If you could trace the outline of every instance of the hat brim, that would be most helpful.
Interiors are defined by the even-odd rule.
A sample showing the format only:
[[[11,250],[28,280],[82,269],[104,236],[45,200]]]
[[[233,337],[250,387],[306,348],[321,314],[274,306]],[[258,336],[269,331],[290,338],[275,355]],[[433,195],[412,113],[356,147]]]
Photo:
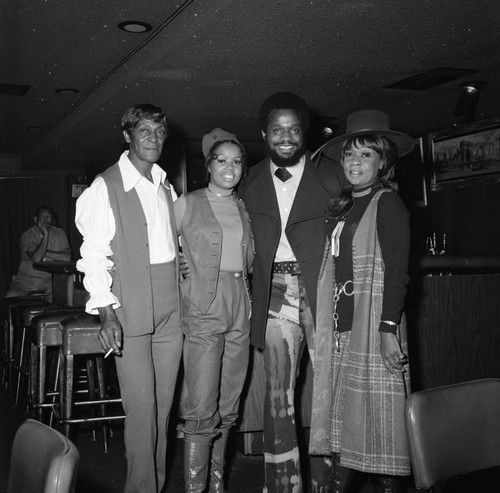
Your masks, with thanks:
[[[390,130],[386,130],[374,131],[367,130],[363,131],[354,132],[335,137],[325,143],[312,154],[312,159],[314,159],[322,152],[327,157],[333,160],[340,161],[341,157],[341,151],[344,141],[350,138],[371,134],[377,134],[386,137],[395,144],[398,152],[398,157],[401,157],[411,152],[415,145],[415,139],[404,133]]]

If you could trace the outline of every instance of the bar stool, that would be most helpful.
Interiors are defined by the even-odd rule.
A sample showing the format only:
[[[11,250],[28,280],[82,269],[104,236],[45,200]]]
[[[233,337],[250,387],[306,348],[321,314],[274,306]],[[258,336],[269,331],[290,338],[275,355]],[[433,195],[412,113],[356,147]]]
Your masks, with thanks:
[[[18,296],[6,298],[0,300],[0,330],[2,331],[1,340],[0,362],[2,366],[2,372],[0,382],[3,387],[8,388],[10,379],[10,375],[8,375],[10,368],[10,342],[11,338],[9,337],[11,325],[11,307],[15,302],[27,300],[37,300],[44,299],[44,292],[33,292],[36,294],[24,296]]]
[[[29,345],[31,338],[26,335],[31,331],[32,319],[50,309],[62,309],[67,305],[59,305],[51,303],[40,303],[36,304],[23,306],[17,306],[12,309],[13,331],[13,343],[14,349],[12,369],[17,375],[15,390],[15,406],[18,407],[22,397],[21,392],[22,384],[29,376]]]
[[[59,365],[58,346],[62,344],[62,330],[61,323],[67,318],[84,313],[83,307],[67,307],[63,308],[50,308],[32,319],[30,334],[31,344],[29,377],[30,375],[30,385],[29,406],[31,413],[36,415],[39,421],[43,422],[43,410],[49,407],[52,411],[48,422],[51,426],[54,414],[55,396],[58,396],[59,374]],[[52,402],[46,402],[47,397],[52,397]],[[52,361],[49,356],[53,356]]]
[[[67,319],[61,322],[62,332],[62,343],[60,347],[60,370],[59,418],[65,436],[70,437],[70,425],[80,423],[103,422],[104,448],[106,453],[108,449],[108,429],[107,422],[125,419],[125,415],[115,415],[107,414],[107,404],[121,403],[121,398],[108,398],[106,394],[106,385],[104,369],[104,355],[98,339],[101,324],[98,316],[82,314]],[[74,357],[82,355],[86,357],[88,385],[90,400],[78,402],[74,401]],[[101,412],[101,416],[81,417],[74,417],[74,410],[75,406],[87,406],[99,405]],[[99,398],[96,400],[94,364],[97,368],[97,377]]]
[[[6,298],[4,302],[6,321],[4,329],[4,340],[5,362],[5,375],[4,384],[7,390],[12,390],[12,374],[14,359],[14,328],[15,322],[13,316],[17,307],[27,306],[48,305],[49,301],[37,296],[29,297],[18,297]]]

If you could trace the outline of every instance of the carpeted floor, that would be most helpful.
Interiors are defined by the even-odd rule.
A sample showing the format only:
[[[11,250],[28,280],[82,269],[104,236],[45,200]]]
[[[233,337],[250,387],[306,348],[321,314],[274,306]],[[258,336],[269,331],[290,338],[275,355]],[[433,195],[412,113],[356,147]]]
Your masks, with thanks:
[[[80,453],[80,462],[76,489],[76,493],[122,493],[126,471],[123,442],[123,432],[122,425],[114,424],[114,434],[109,443],[109,451],[105,454],[103,445],[102,434],[99,429],[94,442],[90,429],[79,426],[73,439]],[[244,455],[243,434],[236,433],[230,446],[228,489],[228,493],[257,493],[262,491],[263,475],[263,455]],[[10,452],[14,436],[17,429],[27,416],[21,409],[12,409],[12,400],[4,389],[0,389],[0,493],[6,493]],[[500,480],[500,470],[496,469],[470,476],[464,480],[450,482],[448,492],[459,493],[471,492],[478,493],[497,493]],[[184,489],[183,482],[182,439],[175,437],[175,429],[174,435],[171,441],[168,484],[166,489],[167,493],[183,493]],[[378,493],[373,476],[357,474],[355,482],[349,493]],[[404,493],[418,493],[409,477],[405,486]]]
[[[92,441],[92,431],[84,426],[77,427],[76,435],[72,437],[80,453],[80,460],[76,493],[122,493],[126,471],[123,441],[123,428],[121,424],[115,424],[113,436],[110,440],[108,453],[104,452],[102,433],[98,428],[96,435],[96,441]],[[238,449],[242,446],[240,442],[240,436],[236,436],[231,448],[231,464],[228,485],[229,492],[254,493],[259,491],[263,476],[262,455],[245,455]],[[6,492],[10,451],[15,433],[20,424],[28,417],[22,410],[12,408],[12,401],[4,389],[0,389],[0,493]],[[185,490],[183,484],[182,440],[174,436],[171,440],[169,474],[167,489],[167,493],[181,493]]]

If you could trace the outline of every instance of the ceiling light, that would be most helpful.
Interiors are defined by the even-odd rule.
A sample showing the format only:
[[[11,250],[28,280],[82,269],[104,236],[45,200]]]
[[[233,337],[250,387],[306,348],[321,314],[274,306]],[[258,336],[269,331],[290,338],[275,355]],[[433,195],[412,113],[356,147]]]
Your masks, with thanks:
[[[55,92],[56,92],[63,95],[70,95],[79,93],[79,90],[71,88],[60,88],[55,90]]]
[[[152,30],[152,26],[146,23],[138,21],[125,21],[118,24],[119,28],[127,32],[134,33],[143,33],[148,32]]]
[[[323,135],[326,137],[332,136],[334,132],[334,129],[330,127],[323,127],[322,130]]]

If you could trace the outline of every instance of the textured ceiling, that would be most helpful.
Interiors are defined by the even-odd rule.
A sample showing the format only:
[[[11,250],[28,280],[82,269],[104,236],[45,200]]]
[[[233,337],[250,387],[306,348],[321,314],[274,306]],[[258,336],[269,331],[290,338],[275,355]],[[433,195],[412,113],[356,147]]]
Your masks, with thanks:
[[[40,0],[0,0],[0,83],[32,86],[25,96],[0,96],[0,153],[21,153],[25,169],[83,169],[97,163],[111,163],[117,158],[122,141],[119,123],[124,110],[133,103],[150,102],[162,106],[177,137],[184,142],[189,153],[199,152],[201,136],[216,126],[235,132],[248,143],[261,141],[256,119],[259,105],[267,95],[280,90],[294,90],[308,101],[318,121],[333,121],[337,133],[342,132],[348,112],[369,107],[387,111],[394,128],[416,135],[459,123],[453,113],[460,91],[457,80],[419,91],[384,88],[392,83],[438,67],[475,69],[479,72],[462,80],[485,79],[475,119],[500,116],[500,3],[496,0],[309,0],[245,0],[138,1],[108,0],[104,2]],[[144,34],[130,34],[117,29],[117,23],[132,19],[150,23],[154,30]],[[76,87],[80,92],[75,95],[56,94],[55,88]],[[311,147],[320,137],[312,134]]]

